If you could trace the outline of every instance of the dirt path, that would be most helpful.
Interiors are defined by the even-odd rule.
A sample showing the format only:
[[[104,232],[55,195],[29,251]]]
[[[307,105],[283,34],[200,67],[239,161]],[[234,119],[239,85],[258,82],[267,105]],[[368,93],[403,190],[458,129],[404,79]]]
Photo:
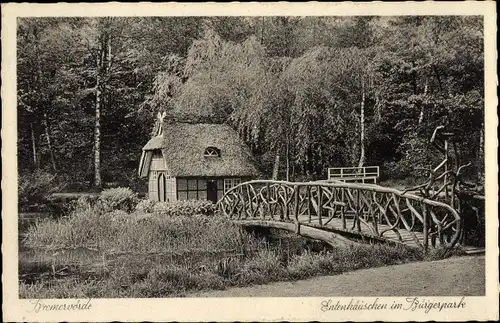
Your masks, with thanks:
[[[430,262],[423,262],[360,270],[340,275],[317,277],[306,280],[291,282],[283,282],[217,291],[201,292],[189,296],[193,297],[275,297],[352,296],[406,296],[410,295],[427,296],[472,296],[485,295],[485,273],[484,256],[465,256]]]

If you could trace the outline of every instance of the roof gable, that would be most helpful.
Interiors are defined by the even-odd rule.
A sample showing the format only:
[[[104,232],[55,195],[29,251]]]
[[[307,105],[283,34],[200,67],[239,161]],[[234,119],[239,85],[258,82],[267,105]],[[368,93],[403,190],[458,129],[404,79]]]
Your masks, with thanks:
[[[157,136],[156,136],[149,140],[147,144],[144,146],[142,150],[146,151],[147,150],[151,150],[164,148],[164,143],[163,136],[161,135]]]

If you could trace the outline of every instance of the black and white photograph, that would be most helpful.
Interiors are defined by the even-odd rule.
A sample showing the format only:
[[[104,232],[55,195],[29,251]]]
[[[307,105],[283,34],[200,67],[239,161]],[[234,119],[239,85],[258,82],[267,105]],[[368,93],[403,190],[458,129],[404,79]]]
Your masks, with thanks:
[[[2,155],[14,154],[17,203],[10,214],[17,227],[17,270],[17,297],[29,312],[50,312],[52,299],[82,311],[100,299],[195,299],[199,301],[229,298],[318,298],[317,311],[414,310],[441,307],[436,312],[466,307],[467,297],[486,297],[487,225],[498,215],[486,213],[486,195],[487,169],[485,161],[487,138],[485,134],[485,19],[483,15],[309,15],[293,14],[261,15],[245,12],[240,15],[99,15],[29,16],[16,18],[14,97],[15,152],[3,149]],[[383,298],[400,298],[400,308]]]

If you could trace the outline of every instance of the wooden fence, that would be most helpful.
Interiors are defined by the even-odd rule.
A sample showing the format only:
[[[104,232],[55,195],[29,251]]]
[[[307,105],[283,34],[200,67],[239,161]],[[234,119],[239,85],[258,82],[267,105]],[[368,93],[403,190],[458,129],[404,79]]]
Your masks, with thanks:
[[[376,184],[380,175],[379,166],[366,166],[364,167],[340,167],[328,168],[328,180],[336,180],[344,182],[351,182],[372,183]]]

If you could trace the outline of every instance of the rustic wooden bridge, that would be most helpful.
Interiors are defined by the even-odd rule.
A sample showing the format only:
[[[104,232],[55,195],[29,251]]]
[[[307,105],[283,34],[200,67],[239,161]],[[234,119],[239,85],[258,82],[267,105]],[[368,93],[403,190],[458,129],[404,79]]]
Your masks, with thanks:
[[[462,231],[462,221],[458,212],[448,204],[438,201],[424,198],[420,196],[373,184],[347,183],[338,181],[310,182],[291,182],[264,180],[244,182],[230,189],[217,204],[218,209],[224,214],[243,226],[256,226],[276,228],[292,231],[303,236],[324,241],[332,245],[337,245],[352,239],[400,244],[422,248],[426,251],[430,248],[452,249],[459,241]]]

